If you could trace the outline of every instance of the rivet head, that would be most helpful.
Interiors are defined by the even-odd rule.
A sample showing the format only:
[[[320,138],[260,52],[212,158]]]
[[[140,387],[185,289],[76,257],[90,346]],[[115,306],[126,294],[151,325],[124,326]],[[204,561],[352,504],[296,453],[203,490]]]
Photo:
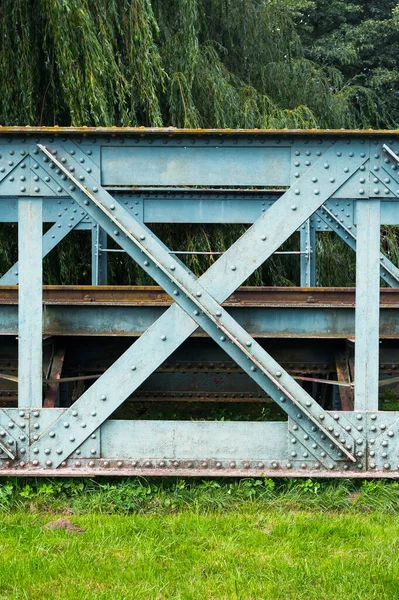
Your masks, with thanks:
[[[282,372],[280,371],[278,371],[275,373],[276,377],[280,378],[282,376]]]
[[[47,466],[51,466],[52,465],[52,461],[51,460],[47,460],[46,463]]]
[[[237,265],[232,265],[231,268],[232,271],[235,271],[237,267],[235,266]]]
[[[107,397],[104,395],[102,395],[101,398],[102,401],[106,401]]]
[[[161,338],[162,341],[166,341],[167,337],[166,339],[166,335],[162,335]]]

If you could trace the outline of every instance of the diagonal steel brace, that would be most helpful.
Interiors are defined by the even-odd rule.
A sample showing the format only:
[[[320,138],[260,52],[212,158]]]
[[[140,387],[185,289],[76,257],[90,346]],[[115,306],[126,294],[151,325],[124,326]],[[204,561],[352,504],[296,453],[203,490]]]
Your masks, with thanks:
[[[334,214],[327,205],[323,205],[317,212],[317,214],[330,228],[334,222],[334,230],[341,239],[351,248],[356,252],[356,232],[353,228],[349,229],[345,224],[340,222],[338,218]],[[381,277],[389,286],[394,288],[399,287],[399,269],[382,253],[380,253],[380,265]]]
[[[54,247],[72,231],[73,231],[80,222],[85,218],[87,214],[85,211],[81,211],[79,215],[74,215],[72,223],[70,214],[64,214],[42,237],[42,258],[45,258]],[[19,264],[17,261],[0,279],[0,285],[18,285],[18,280]]]
[[[285,393],[287,393],[288,397],[292,400],[290,390],[287,390],[287,383],[289,388],[291,384],[290,378],[288,374],[284,374],[284,378],[288,380],[284,382],[276,381],[276,377],[282,377],[284,373],[277,372],[279,374],[274,377],[274,382],[273,377],[271,373],[264,368],[264,364],[262,362],[265,358],[265,354],[263,350],[259,347],[257,347],[256,343],[252,340],[253,341],[248,340],[251,345],[255,343],[255,346],[253,349],[252,347],[250,352],[244,347],[240,345],[241,343],[237,343],[237,337],[241,337],[244,333],[248,339],[249,335],[245,332],[236,329],[238,326],[230,316],[222,310],[220,310],[221,308],[214,300],[211,296],[206,298],[207,302],[211,302],[211,305],[207,307],[204,304],[203,299],[200,301],[198,300],[199,296],[190,296],[189,289],[192,285],[195,280],[191,275],[189,282],[179,281],[182,276],[184,280],[184,274],[187,278],[187,272],[184,273],[179,273],[179,280],[173,275],[172,281],[172,285],[176,285],[180,286],[180,288],[185,294],[189,301],[200,308],[201,308],[202,313],[207,312],[208,319],[206,321],[206,327],[203,324],[200,317],[198,320],[205,329],[209,327],[209,323],[210,323],[217,328],[222,331],[226,334],[226,338],[228,337],[233,342],[233,346],[235,350],[239,349],[242,354],[248,358],[252,362],[251,369],[254,368],[255,370],[259,367],[260,372],[267,375],[267,377],[272,379],[272,383],[276,386],[276,388],[281,390],[283,389]],[[100,204],[102,204],[103,200],[106,202],[114,202],[112,198],[102,189],[100,192],[100,196],[102,195],[101,201],[98,201],[97,206],[101,210],[107,214],[108,220],[112,221],[116,226],[120,226],[119,219],[115,216],[111,216],[115,214],[116,205],[106,207],[104,206],[101,207]],[[87,196],[96,204],[97,197],[95,197],[82,185],[79,182],[75,177],[71,177],[67,170],[63,169],[63,165],[54,160],[55,163],[59,166],[60,170],[64,172],[64,176],[68,174],[69,179],[73,180],[74,186],[72,187],[78,187]],[[293,230],[302,223],[302,219],[305,220],[314,210],[316,208],[323,202],[325,198],[321,197],[314,203],[317,206],[312,206],[312,211],[311,209],[309,213],[309,207],[306,207],[306,214],[301,216],[298,213],[298,216],[301,220],[298,224],[296,219],[294,225]],[[151,253],[154,248],[147,247],[147,243],[145,244],[139,244],[140,250],[143,254],[147,254],[147,255],[154,263],[154,258]],[[223,317],[223,323],[220,322],[220,320],[215,321],[215,320],[209,317],[213,316],[212,310],[216,310],[216,312],[221,312],[220,317]],[[248,241],[246,238],[248,237],[248,231],[232,248],[235,246],[245,245]],[[318,427],[325,431],[330,433],[326,433],[330,439],[334,439],[331,434],[330,427],[328,428],[325,427],[318,422]],[[279,366],[266,354],[267,361],[269,361],[269,366],[273,368],[278,368]],[[354,172],[355,171],[351,170],[349,175],[343,177],[341,176],[337,181],[337,186],[342,185],[342,181],[351,175],[350,174]],[[300,191],[298,190],[290,190],[292,194],[288,194],[288,201],[292,201],[289,196],[295,195],[299,195]],[[129,238],[130,230],[125,228],[120,229],[128,239]],[[302,410],[305,415],[309,417],[309,406],[306,408],[301,406]],[[156,243],[155,239],[152,236],[149,240],[150,245],[154,246],[154,243]],[[209,272],[213,270],[211,268],[199,281],[203,281],[205,277],[209,277]],[[254,269],[253,262],[256,262],[256,257],[249,266],[250,272]],[[199,293],[201,297],[203,293],[206,293],[206,288],[201,286],[201,290]],[[359,167],[364,161],[360,161],[354,165],[355,169]],[[261,260],[259,264],[265,259],[265,253],[262,253],[262,256],[257,258]],[[327,190],[327,198],[335,190],[333,189],[331,190]],[[246,271],[245,277],[241,272],[240,277],[246,278],[250,274]],[[162,262],[156,265],[160,270],[160,273],[162,270]],[[120,234],[115,229],[113,238],[118,240],[116,233]],[[133,228],[142,227],[136,223],[133,218],[134,224]],[[266,241],[266,236],[261,235],[260,238],[263,242]],[[291,211],[296,211],[297,207],[295,206],[291,206]],[[237,258],[242,257],[242,254],[234,253]],[[314,193],[316,196],[319,195],[319,191],[315,189]],[[231,253],[231,248],[224,256],[223,258],[226,259],[226,255]],[[179,317],[181,322],[183,313],[180,311]],[[319,413],[319,418],[322,420],[325,416]],[[171,270],[175,270],[177,265],[173,264],[173,269],[171,266]],[[250,230],[253,235],[253,231],[257,224],[256,224]],[[280,234],[278,242],[278,246],[281,242],[281,235]],[[305,403],[309,401],[309,397],[306,395]],[[334,183],[335,178],[330,178],[330,182]],[[225,294],[226,292],[226,284],[223,287]],[[230,295],[231,291],[227,291],[226,296]],[[297,399],[295,392],[293,402]],[[334,440],[335,444],[339,446],[339,442]],[[338,436],[340,436],[339,427],[338,429]],[[125,210],[121,207],[118,208],[123,211]],[[245,270],[248,271],[248,263]],[[320,406],[316,409],[320,412]],[[83,399],[86,394],[85,394],[80,398]],[[51,155],[49,152],[48,155],[51,159]],[[242,281],[238,280],[237,285]],[[167,258],[170,262],[169,254]],[[168,271],[168,277],[170,277],[170,273]],[[215,303],[213,307],[212,305],[212,301]],[[270,360],[274,362],[270,365]],[[97,190],[97,192],[99,187],[95,186]],[[254,245],[253,241],[251,247],[253,247]],[[345,172],[349,172],[347,168]],[[257,366],[253,363],[257,362]],[[87,199],[84,203],[87,204]],[[146,261],[149,263],[148,266],[150,266],[150,262]],[[212,292],[215,293],[213,289],[212,287]],[[329,186],[334,188],[336,186]],[[263,228],[264,230],[264,224],[262,224]],[[237,269],[235,268],[232,270],[234,271]],[[150,329],[154,329],[154,326],[151,328]],[[299,389],[303,392],[302,388]],[[108,196],[104,196],[104,192],[106,195]],[[283,195],[287,197],[287,194]],[[110,213],[111,210],[114,213]],[[274,228],[273,230],[274,234],[275,232]],[[136,240],[136,246],[137,244],[137,238]],[[196,282],[196,283],[198,287],[198,282]],[[227,327],[225,321],[227,321]],[[311,417],[315,417],[312,414]],[[326,158],[324,155],[324,160]],[[260,221],[264,219],[261,218]],[[223,339],[219,341],[224,341]],[[352,456],[350,458],[354,459]],[[196,293],[198,293],[198,289]],[[143,337],[146,335],[145,333]],[[76,402],[74,406],[76,406]],[[335,431],[335,435],[337,435]],[[206,311],[203,310],[206,309]],[[76,413],[76,407],[75,411]],[[86,433],[89,434],[89,432]]]

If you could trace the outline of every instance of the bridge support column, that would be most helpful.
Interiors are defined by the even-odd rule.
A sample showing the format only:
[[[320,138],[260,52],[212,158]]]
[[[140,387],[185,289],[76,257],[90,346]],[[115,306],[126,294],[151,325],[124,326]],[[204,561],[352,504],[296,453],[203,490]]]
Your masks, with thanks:
[[[18,332],[18,405],[24,408],[42,406],[42,273],[42,198],[20,198],[18,202],[18,253],[19,257]]]
[[[355,349],[355,410],[378,410],[379,347],[380,256],[380,202],[376,200],[358,200],[356,213],[357,217],[356,285]]]

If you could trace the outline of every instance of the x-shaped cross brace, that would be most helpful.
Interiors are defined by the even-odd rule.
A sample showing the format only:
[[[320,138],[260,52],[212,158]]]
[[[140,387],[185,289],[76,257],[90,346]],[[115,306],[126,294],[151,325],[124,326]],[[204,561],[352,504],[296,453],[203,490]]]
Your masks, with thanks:
[[[322,157],[325,175],[319,183],[320,165],[316,164],[291,188],[202,276],[198,279],[179,261],[171,257],[167,249],[148,229],[133,218],[128,211],[115,200],[84,167],[84,155],[74,143],[67,143],[52,151],[43,146],[39,146],[44,155],[36,157],[48,172],[115,241],[124,249],[175,299],[175,303],[66,411],[31,445],[31,450],[49,466],[57,466],[79,447],[150,374],[169,357],[172,352],[200,326],[295,420],[301,419],[301,427],[321,448],[319,460],[325,465],[326,451],[333,460],[345,457],[355,463],[355,442],[349,431],[316,403],[301,387],[220,305],[310,216],[352,175],[369,159],[365,153],[355,156],[344,145],[336,144]],[[330,164],[332,152],[336,155]]]

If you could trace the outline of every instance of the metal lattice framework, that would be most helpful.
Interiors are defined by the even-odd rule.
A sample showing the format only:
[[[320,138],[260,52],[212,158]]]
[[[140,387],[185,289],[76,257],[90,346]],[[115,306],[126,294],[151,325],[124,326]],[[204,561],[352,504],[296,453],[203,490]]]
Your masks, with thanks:
[[[249,131],[118,129],[3,128],[0,132],[0,222],[18,222],[19,262],[0,279],[1,317],[0,333],[4,338],[18,333],[18,377],[2,376],[18,383],[18,407],[0,408],[0,468],[4,473],[58,475],[107,473],[134,474],[267,474],[337,476],[396,476],[399,470],[399,413],[378,410],[380,338],[395,341],[399,335],[395,290],[382,290],[380,327],[380,277],[392,288],[399,288],[399,270],[380,250],[380,224],[399,224],[399,140],[397,132],[293,131]],[[210,341],[251,379],[251,384],[289,416],[286,422],[155,421],[116,419],[112,416],[185,342],[197,334]],[[106,370],[66,406],[61,407],[56,379],[43,397],[43,335],[106,335],[135,335],[135,340]],[[356,371],[354,390],[345,373],[345,361],[337,361],[337,372],[341,379],[341,410],[328,410],[288,371],[261,340],[285,337],[355,340],[354,360]],[[246,223],[252,226],[198,279],[146,225],[154,223]],[[70,306],[45,298],[56,290],[42,288],[42,259],[72,231],[83,229],[92,231],[92,287],[84,290],[86,302]],[[284,308],[274,302],[248,306],[246,313],[233,302],[235,291],[296,231],[300,232],[301,293]],[[316,234],[325,230],[337,233],[356,253],[356,298],[347,299],[334,310],[325,293],[321,302],[313,298],[321,293],[315,286]],[[163,288],[154,302],[137,302],[134,311],[126,300],[102,304],[100,311],[89,299],[107,289],[106,239],[111,238]],[[52,371],[60,380],[63,352],[51,356]],[[43,223],[53,224],[43,235]],[[270,288],[264,298],[276,293]]]

